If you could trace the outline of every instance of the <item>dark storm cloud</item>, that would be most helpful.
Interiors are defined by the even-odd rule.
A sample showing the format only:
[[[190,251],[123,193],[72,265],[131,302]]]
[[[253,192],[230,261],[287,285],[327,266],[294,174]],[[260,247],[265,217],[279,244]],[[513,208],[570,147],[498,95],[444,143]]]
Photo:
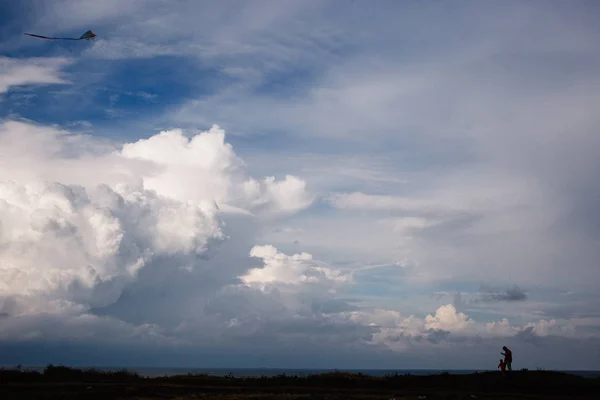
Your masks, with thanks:
[[[438,343],[441,341],[445,340],[450,335],[450,331],[445,330],[441,329],[429,329],[428,332],[428,338],[426,339],[432,343]]]
[[[501,302],[521,302],[528,299],[528,294],[516,284],[506,288],[495,287],[490,285],[481,284],[479,292],[437,292],[433,294],[433,297],[438,300],[446,298],[452,298],[452,304],[458,307],[470,304],[496,303]]]
[[[527,294],[521,288],[516,285],[510,287],[503,290],[486,285],[482,285],[480,289],[481,293],[474,301],[477,302],[489,302],[512,301],[523,301],[527,299]]]

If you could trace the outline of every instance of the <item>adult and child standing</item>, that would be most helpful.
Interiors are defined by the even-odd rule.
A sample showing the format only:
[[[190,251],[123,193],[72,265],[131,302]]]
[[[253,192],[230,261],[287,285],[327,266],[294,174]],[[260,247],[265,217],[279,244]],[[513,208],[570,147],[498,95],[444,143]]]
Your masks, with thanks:
[[[512,371],[512,351],[508,348],[504,345],[502,349],[505,351],[501,353],[504,357],[503,361],[501,358],[499,365],[498,363],[498,368],[500,368],[503,375],[505,374],[506,369],[508,369],[509,373]]]

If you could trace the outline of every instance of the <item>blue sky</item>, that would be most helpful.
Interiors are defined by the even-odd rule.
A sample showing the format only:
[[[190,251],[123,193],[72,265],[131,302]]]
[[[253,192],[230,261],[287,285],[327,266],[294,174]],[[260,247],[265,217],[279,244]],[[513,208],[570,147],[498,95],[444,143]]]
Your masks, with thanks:
[[[125,3],[64,0],[54,2],[28,1],[0,6],[0,261],[0,364],[54,363],[147,365],[315,367],[492,368],[503,344],[513,348],[519,367],[599,369],[600,325],[598,286],[600,253],[598,95],[600,56],[599,7],[595,1],[508,1],[496,4],[471,1],[277,2],[131,0]],[[22,35],[26,32],[52,36],[78,36],[89,28],[98,35],[92,42],[46,41]],[[67,359],[63,352],[75,340],[78,348]],[[459,367],[455,357],[467,353]]]

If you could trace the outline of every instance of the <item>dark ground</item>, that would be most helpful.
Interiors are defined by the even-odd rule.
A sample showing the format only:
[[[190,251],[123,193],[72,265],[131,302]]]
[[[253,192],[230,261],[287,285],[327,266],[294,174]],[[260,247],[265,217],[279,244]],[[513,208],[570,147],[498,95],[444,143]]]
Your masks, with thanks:
[[[43,372],[21,371],[14,369],[0,369],[0,399],[136,399],[140,400],[169,399],[220,399],[224,400],[263,399],[267,400],[284,399],[397,399],[450,399],[459,400],[556,399],[600,399],[600,378],[588,378],[564,373],[540,371],[514,371],[509,379],[498,373],[479,373],[464,375],[441,374],[427,376],[393,375],[385,377],[373,377],[361,374],[332,373],[300,377],[282,375],[274,377],[250,378],[219,377],[204,375],[189,375],[154,378],[144,378],[124,370],[112,373],[49,366]]]

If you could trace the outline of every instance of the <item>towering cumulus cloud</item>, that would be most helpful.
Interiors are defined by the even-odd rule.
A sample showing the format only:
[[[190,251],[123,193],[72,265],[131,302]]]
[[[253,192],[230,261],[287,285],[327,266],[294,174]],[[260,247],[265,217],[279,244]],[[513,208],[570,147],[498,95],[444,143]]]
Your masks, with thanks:
[[[243,168],[244,164],[235,154],[231,145],[225,142],[225,132],[214,125],[208,132],[195,136],[190,140],[179,130],[163,132],[148,139],[124,145],[120,154],[127,159],[147,161],[160,167],[154,175],[144,177],[144,187],[166,196],[183,201],[190,201],[200,204],[207,204],[211,199],[227,207],[233,206],[242,210],[255,211],[267,209],[274,212],[293,212],[309,206],[313,199],[307,192],[305,182],[293,176],[287,176],[279,182],[273,177],[267,177],[261,182],[245,175]]]
[[[109,306],[117,301],[125,287],[135,281],[143,268],[203,269],[207,255],[213,247],[229,238],[221,218],[230,211],[252,215],[260,204],[260,211],[292,212],[309,205],[312,200],[301,179],[287,176],[282,182],[267,178],[262,185],[246,175],[242,163],[224,139],[224,132],[217,127],[188,139],[179,131],[162,132],[150,138],[118,147],[54,128],[42,127],[22,122],[8,121],[0,126],[0,310],[5,318],[38,313],[85,312],[90,309]]]
[[[89,190],[80,186],[46,182],[19,183],[5,182],[0,185],[0,211],[2,218],[1,246],[0,255],[2,262],[0,269],[2,284],[0,293],[4,296],[18,296],[40,301],[28,306],[48,307],[47,301],[65,300],[87,306],[102,306],[115,302],[124,284],[135,278],[139,270],[158,255],[182,253],[192,257],[206,252],[209,240],[222,238],[223,234],[215,215],[189,204],[173,201],[141,188],[118,186],[113,189],[104,185]]]

